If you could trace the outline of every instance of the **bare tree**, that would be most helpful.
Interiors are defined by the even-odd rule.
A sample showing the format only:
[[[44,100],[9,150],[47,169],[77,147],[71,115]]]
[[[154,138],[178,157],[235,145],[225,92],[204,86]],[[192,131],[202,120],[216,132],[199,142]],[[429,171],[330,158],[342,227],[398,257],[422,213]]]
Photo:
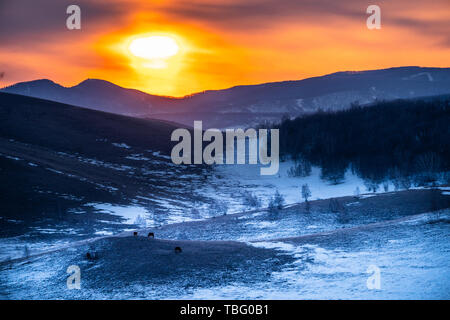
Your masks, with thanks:
[[[354,194],[355,198],[359,199],[360,195],[360,190],[359,186],[357,186],[354,192]]]
[[[144,216],[143,218],[141,215],[138,215],[135,219],[134,224],[137,225],[141,228],[146,228],[147,226],[147,221]]]
[[[303,184],[302,187],[302,198],[306,201],[304,202],[308,202],[308,198],[311,197],[311,192],[309,188],[308,184]]]
[[[24,258],[28,258],[30,255],[30,251],[27,245],[25,245],[23,249],[23,254]]]

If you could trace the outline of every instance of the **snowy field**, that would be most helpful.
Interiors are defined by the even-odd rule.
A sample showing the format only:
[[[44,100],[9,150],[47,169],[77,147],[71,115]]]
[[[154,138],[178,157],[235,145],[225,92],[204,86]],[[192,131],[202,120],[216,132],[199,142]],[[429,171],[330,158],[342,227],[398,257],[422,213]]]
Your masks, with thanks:
[[[160,227],[165,225],[191,221],[199,221],[224,214],[211,209],[211,204],[217,202],[221,205],[225,203],[227,215],[255,209],[243,205],[243,197],[246,190],[259,198],[264,209],[271,198],[277,190],[284,197],[286,206],[305,201],[301,197],[301,186],[307,183],[311,191],[311,200],[324,199],[354,195],[358,188],[362,197],[373,197],[375,193],[368,193],[362,180],[348,170],[342,183],[335,185],[328,183],[320,178],[320,168],[313,167],[310,176],[301,178],[297,177],[289,177],[288,171],[293,165],[292,161],[280,162],[279,174],[271,176],[260,176],[260,165],[217,165],[205,181],[196,177],[179,176],[179,179],[190,181],[192,197],[208,201],[191,201],[184,199],[138,196],[133,200],[131,205],[121,205],[106,203],[87,203],[82,207],[69,211],[73,214],[81,215],[89,209],[98,215],[97,224],[89,229],[90,234],[83,230],[78,230],[69,226],[50,226],[39,228],[35,228],[28,234],[12,238],[1,239],[0,261],[23,256],[25,250],[35,253],[53,248],[60,245],[70,243],[74,237],[82,238],[111,235],[124,231],[148,227]],[[270,221],[262,223],[258,220],[245,222],[250,226],[253,224],[255,230],[267,231],[252,239],[264,239],[275,233],[281,236],[298,235],[298,224],[287,221],[285,225],[277,226]],[[321,230],[320,222],[313,222],[305,228]],[[243,232],[237,240],[248,240],[247,233]],[[110,215],[115,219],[111,221],[105,220],[104,215]],[[381,194],[386,191],[381,185],[376,194]],[[156,202],[160,208],[157,212],[153,209]],[[394,191],[394,186],[390,183],[388,191]],[[170,189],[170,186],[160,186],[161,189]],[[170,233],[167,238],[175,238]]]
[[[283,299],[450,299],[450,284],[448,275],[450,271],[450,213],[448,209],[435,212],[429,211],[433,197],[431,190],[419,188],[398,192],[389,184],[387,191],[382,185],[376,193],[368,193],[362,180],[348,171],[342,184],[335,185],[322,181],[319,168],[313,168],[311,176],[291,179],[287,173],[293,162],[282,162],[278,176],[261,176],[258,165],[218,165],[206,179],[194,177],[190,186],[193,197],[206,202],[138,196],[128,206],[91,201],[72,213],[82,218],[87,212],[97,223],[82,231],[69,225],[37,227],[23,236],[2,239],[0,270],[0,299]],[[78,265],[82,273],[82,289],[74,291],[66,288],[67,268],[71,265]],[[367,287],[368,269],[371,265],[379,268],[381,276],[381,288],[373,291]],[[266,210],[269,200],[277,190],[285,199],[285,208],[275,213]],[[243,198],[246,190],[261,199],[262,209],[250,208],[244,205]],[[301,195],[302,184],[308,184],[311,191],[311,208],[307,210]],[[338,198],[345,211],[345,217],[329,209],[330,198]],[[213,203],[227,203],[227,215],[211,209]],[[450,198],[449,187],[440,187],[438,193],[439,200]],[[99,260],[86,260],[86,252],[98,252]],[[152,209],[151,203],[157,203],[166,210],[157,212]],[[173,250],[175,246],[183,246],[183,253],[176,255]],[[146,237],[148,232],[154,232],[157,239],[151,240]],[[140,232],[138,237],[131,236],[136,229]],[[135,154],[136,162],[141,155]]]
[[[185,296],[186,299],[333,299],[450,299],[450,238],[449,211],[447,211],[444,222],[439,222],[434,215],[424,215],[406,222],[389,224],[362,231],[356,231],[343,235],[336,233],[306,241],[301,239],[282,242],[258,242],[251,244],[257,247],[273,248],[281,254],[295,257],[295,261],[284,267],[282,271],[272,273],[267,280],[250,286],[230,285],[208,288],[200,288]],[[371,265],[380,269],[380,289],[368,289],[366,280],[373,274],[367,271]]]
[[[302,184],[308,184],[312,195],[310,200],[326,199],[354,195],[357,189],[365,196],[372,196],[373,192],[369,194],[362,180],[348,170],[342,183],[334,185],[325,181],[320,178],[320,168],[312,167],[311,175],[307,177],[288,177],[288,171],[293,165],[292,161],[281,162],[278,175],[264,176],[260,174],[260,165],[217,165],[206,183],[194,183],[194,193],[211,200],[226,203],[228,207],[228,214],[241,212],[250,209],[243,204],[243,195],[245,191],[251,192],[261,200],[262,207],[267,207],[269,201],[277,189],[285,200],[285,206],[305,201],[301,197],[301,188]],[[210,203],[192,202],[175,203],[164,199],[151,199],[167,210],[167,217],[161,217],[154,214],[150,208],[141,206],[138,201],[147,199],[139,196],[134,206],[117,206],[99,203],[88,204],[102,212],[105,212],[125,218],[127,223],[135,223],[136,219],[147,226],[158,226],[165,224],[200,220],[217,215],[210,210]],[[394,185],[388,184],[388,191],[394,191]],[[381,185],[376,193],[386,192]],[[195,215],[190,209],[195,208]]]
[[[335,185],[325,181],[320,178],[320,168],[312,167],[311,175],[306,177],[289,177],[288,170],[295,164],[291,161],[280,162],[279,171],[277,175],[260,175],[260,165],[226,165],[216,166],[217,171],[216,176],[223,177],[226,181],[225,186],[232,188],[243,188],[252,192],[262,199],[264,206],[267,206],[268,201],[274,194],[276,189],[284,196],[287,205],[304,201],[301,197],[301,185],[308,184],[311,192],[311,196],[310,200],[324,199],[354,195],[357,188],[363,193],[367,193],[363,180],[359,178],[348,170],[345,175],[343,183]],[[390,183],[389,190],[393,191],[394,187]],[[377,192],[384,192],[384,188],[379,188]],[[216,179],[218,184],[222,179]],[[243,208],[236,208],[238,212]]]
[[[150,240],[145,237],[132,237],[106,238],[95,243],[78,246],[15,264],[11,267],[3,265],[0,270],[0,297],[6,299],[219,299],[450,299],[450,284],[448,275],[450,271],[450,212],[446,210],[439,213],[427,213],[357,228],[336,230],[331,232],[270,241],[239,243],[240,242]],[[82,281],[80,290],[68,290],[66,286],[67,275],[66,270],[69,265],[80,265]],[[370,289],[366,283],[371,274],[368,270],[372,265],[380,270],[380,289]],[[98,251],[99,259],[95,261],[87,261],[83,254],[87,251]],[[184,248],[183,253],[177,255],[172,251],[175,244]]]

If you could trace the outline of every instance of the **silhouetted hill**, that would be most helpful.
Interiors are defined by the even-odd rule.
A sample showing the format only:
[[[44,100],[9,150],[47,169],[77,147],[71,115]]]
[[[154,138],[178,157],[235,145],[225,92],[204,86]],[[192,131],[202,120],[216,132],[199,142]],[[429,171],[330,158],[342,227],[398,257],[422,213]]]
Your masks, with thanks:
[[[85,233],[93,233],[92,228],[108,221],[120,221],[121,218],[85,210],[85,214],[79,217],[70,213],[88,203],[130,204],[131,201],[141,201],[143,206],[150,206],[153,212],[166,212],[159,206],[166,203],[158,199],[173,198],[172,205],[189,200],[192,195],[186,191],[190,182],[194,183],[202,177],[202,167],[174,165],[170,159],[171,144],[170,137],[173,130],[179,126],[160,120],[150,120],[130,117],[82,108],[51,101],[0,92],[0,205],[1,210],[0,229],[11,234],[21,233],[20,229],[38,225],[43,228],[49,221],[65,222],[69,225],[76,225],[85,229]],[[19,220],[25,222],[16,226],[7,221]]]
[[[161,151],[166,154],[170,154],[171,148],[169,144],[171,132],[179,126],[160,120],[152,120],[130,117],[87,109],[45,100],[4,93],[0,93],[0,137],[17,140],[63,151],[75,151],[79,149],[88,154],[98,155],[107,153],[104,140],[114,143],[122,143],[144,149],[149,149]],[[117,149],[108,145],[107,149],[113,149],[117,154]]]

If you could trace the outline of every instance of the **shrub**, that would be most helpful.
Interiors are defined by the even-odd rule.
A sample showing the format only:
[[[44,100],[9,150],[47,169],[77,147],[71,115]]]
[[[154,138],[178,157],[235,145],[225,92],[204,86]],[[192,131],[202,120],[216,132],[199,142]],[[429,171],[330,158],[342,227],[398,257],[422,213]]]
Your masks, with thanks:
[[[283,196],[280,194],[278,190],[277,189],[273,197],[270,199],[268,207],[269,208],[269,212],[276,212],[282,209],[285,201]]]
[[[210,206],[210,210],[213,214],[218,215],[226,215],[228,211],[228,206],[227,202],[223,201],[215,200]]]
[[[261,202],[259,198],[251,192],[245,191],[243,195],[243,204],[245,207],[252,208],[260,208],[261,206]]]

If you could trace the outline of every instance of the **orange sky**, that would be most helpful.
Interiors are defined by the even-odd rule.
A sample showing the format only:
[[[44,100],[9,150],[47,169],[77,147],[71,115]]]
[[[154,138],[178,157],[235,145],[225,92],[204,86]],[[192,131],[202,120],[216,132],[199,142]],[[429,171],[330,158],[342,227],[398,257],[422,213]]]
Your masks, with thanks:
[[[298,79],[346,70],[361,70],[413,65],[439,67],[450,67],[450,0],[431,1],[405,0],[371,2],[358,0],[337,1],[333,0],[182,0],[160,1],[116,0],[76,1],[54,0],[3,0],[0,4],[0,62],[1,86],[23,81],[46,78],[66,86],[72,86],[87,78],[105,79],[121,86],[134,88],[153,94],[179,96],[210,89],[220,89],[236,85]],[[134,57],[127,48],[132,39],[153,34],[170,36],[179,44],[181,52],[165,61],[167,68],[153,69],[145,59]],[[66,7],[75,2],[81,7],[82,30],[66,30]],[[371,4],[378,4],[381,8],[382,30],[367,30],[365,9]]]

